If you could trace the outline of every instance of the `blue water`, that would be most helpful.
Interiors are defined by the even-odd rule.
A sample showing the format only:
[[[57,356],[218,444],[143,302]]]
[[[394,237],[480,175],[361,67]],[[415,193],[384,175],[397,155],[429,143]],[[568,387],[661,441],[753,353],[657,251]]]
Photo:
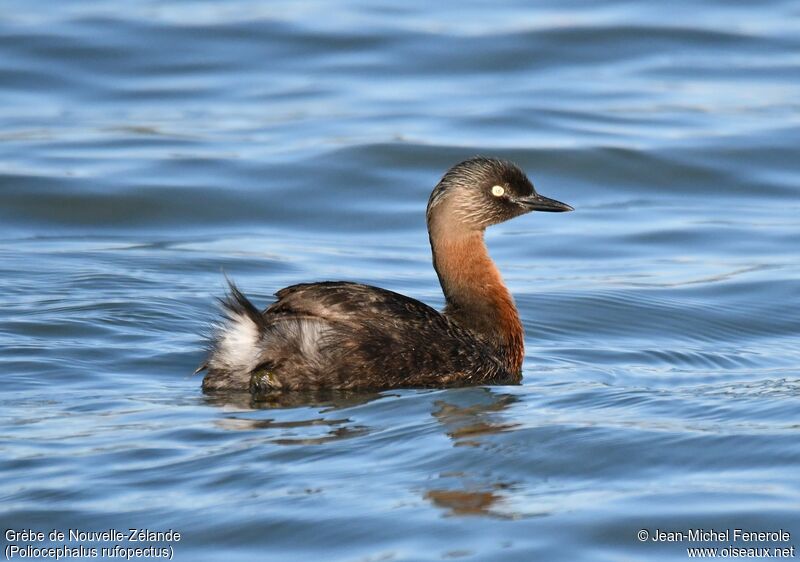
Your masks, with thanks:
[[[81,1],[5,0],[0,21],[0,529],[175,530],[183,535],[171,544],[176,560],[477,561],[686,560],[688,546],[724,547],[734,542],[639,542],[638,530],[787,530],[790,540],[758,542],[769,548],[800,545],[800,5],[793,1],[733,2],[504,2],[288,2]],[[487,241],[525,319],[527,355],[522,386],[291,397],[255,405],[247,395],[204,396],[192,375],[228,274],[262,307],[281,286],[309,280],[346,279],[381,285],[441,307],[442,297],[430,261],[423,211],[431,188],[448,166],[477,153],[513,159],[528,171],[541,193],[574,205],[575,213],[530,215],[491,229]],[[33,544],[3,535],[2,546]]]

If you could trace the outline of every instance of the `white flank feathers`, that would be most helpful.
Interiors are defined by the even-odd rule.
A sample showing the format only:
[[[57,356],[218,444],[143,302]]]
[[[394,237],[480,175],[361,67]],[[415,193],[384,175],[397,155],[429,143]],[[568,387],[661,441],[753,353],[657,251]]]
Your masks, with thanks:
[[[258,365],[260,333],[256,325],[246,314],[231,314],[217,329],[216,347],[209,361],[209,368],[226,370],[230,372],[249,372]]]

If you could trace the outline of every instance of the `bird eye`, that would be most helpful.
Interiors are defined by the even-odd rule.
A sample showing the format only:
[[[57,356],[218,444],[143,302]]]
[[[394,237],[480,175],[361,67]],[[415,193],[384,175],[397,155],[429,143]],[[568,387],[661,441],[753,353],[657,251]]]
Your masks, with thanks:
[[[505,194],[505,190],[501,185],[496,185],[492,187],[491,191],[494,196],[499,197]]]

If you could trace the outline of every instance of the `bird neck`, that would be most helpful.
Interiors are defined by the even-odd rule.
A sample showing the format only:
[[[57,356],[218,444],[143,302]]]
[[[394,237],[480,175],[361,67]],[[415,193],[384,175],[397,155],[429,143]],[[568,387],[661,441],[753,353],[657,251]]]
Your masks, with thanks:
[[[524,353],[524,338],[523,329],[513,298],[505,285],[497,268],[488,253],[482,231],[442,225],[435,219],[430,221],[429,230],[434,265],[446,300],[444,314],[498,348],[501,356],[509,371],[515,374],[520,372]]]

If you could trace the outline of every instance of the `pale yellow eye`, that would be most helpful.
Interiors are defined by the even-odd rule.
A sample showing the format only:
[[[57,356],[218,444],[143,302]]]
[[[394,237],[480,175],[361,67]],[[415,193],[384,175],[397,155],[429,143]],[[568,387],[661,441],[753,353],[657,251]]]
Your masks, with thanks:
[[[494,196],[499,197],[505,194],[505,190],[501,185],[496,185],[492,187],[491,191]]]

